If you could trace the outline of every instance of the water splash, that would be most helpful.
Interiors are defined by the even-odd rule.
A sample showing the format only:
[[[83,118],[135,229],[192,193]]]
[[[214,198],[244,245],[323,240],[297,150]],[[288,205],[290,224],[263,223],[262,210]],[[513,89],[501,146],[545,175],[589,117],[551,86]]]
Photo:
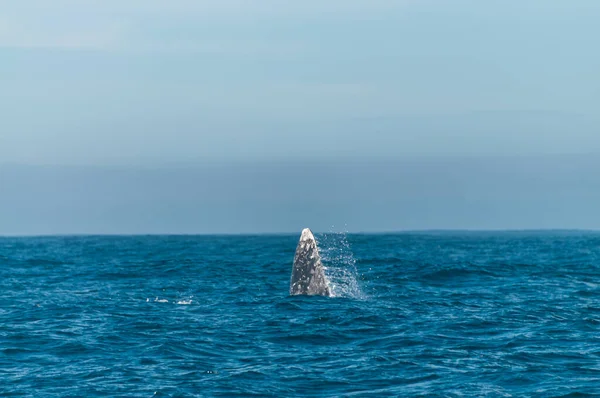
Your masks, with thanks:
[[[360,299],[366,298],[358,282],[358,272],[356,266],[356,261],[347,238],[347,232],[331,232],[320,235],[316,238],[318,242],[319,250],[334,297],[346,297]]]

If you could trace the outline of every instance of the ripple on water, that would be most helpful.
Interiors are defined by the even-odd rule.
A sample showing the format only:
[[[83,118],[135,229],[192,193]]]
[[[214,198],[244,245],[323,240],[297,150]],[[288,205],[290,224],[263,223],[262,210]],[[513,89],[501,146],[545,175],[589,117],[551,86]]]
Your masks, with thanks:
[[[139,397],[230,396],[562,396],[600,396],[600,244],[599,234],[466,233],[462,234],[431,234],[362,235],[330,234],[316,236],[337,298],[288,296],[290,270],[298,236],[213,237],[205,236],[92,237],[0,239],[0,396],[134,396]]]

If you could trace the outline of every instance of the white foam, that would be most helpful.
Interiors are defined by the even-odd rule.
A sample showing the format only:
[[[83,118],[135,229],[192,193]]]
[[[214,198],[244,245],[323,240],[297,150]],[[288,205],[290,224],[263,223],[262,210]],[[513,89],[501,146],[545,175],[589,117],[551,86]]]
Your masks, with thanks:
[[[154,302],[163,303],[167,303],[170,302],[166,299],[159,299],[157,296],[154,301]]]
[[[178,303],[176,304],[181,305],[190,305],[192,302],[192,300],[181,300],[176,302]]]

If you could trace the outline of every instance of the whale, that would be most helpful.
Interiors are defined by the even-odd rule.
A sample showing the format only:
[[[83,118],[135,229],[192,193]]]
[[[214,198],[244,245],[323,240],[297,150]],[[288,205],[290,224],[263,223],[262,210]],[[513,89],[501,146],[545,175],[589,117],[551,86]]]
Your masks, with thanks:
[[[332,291],[330,287],[330,283],[325,273],[325,269],[321,261],[316,241],[313,234],[309,228],[302,229],[302,232],[296,250],[294,258],[290,283],[290,295],[310,295],[333,296]]]

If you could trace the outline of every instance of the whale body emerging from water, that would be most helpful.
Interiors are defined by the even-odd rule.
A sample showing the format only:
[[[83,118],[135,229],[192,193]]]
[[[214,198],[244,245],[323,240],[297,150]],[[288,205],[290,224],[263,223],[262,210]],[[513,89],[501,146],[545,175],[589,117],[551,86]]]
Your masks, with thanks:
[[[315,238],[309,228],[305,228],[302,232],[296,251],[293,266],[290,284],[290,295],[313,295],[332,296],[332,292],[330,288],[318,250]]]

